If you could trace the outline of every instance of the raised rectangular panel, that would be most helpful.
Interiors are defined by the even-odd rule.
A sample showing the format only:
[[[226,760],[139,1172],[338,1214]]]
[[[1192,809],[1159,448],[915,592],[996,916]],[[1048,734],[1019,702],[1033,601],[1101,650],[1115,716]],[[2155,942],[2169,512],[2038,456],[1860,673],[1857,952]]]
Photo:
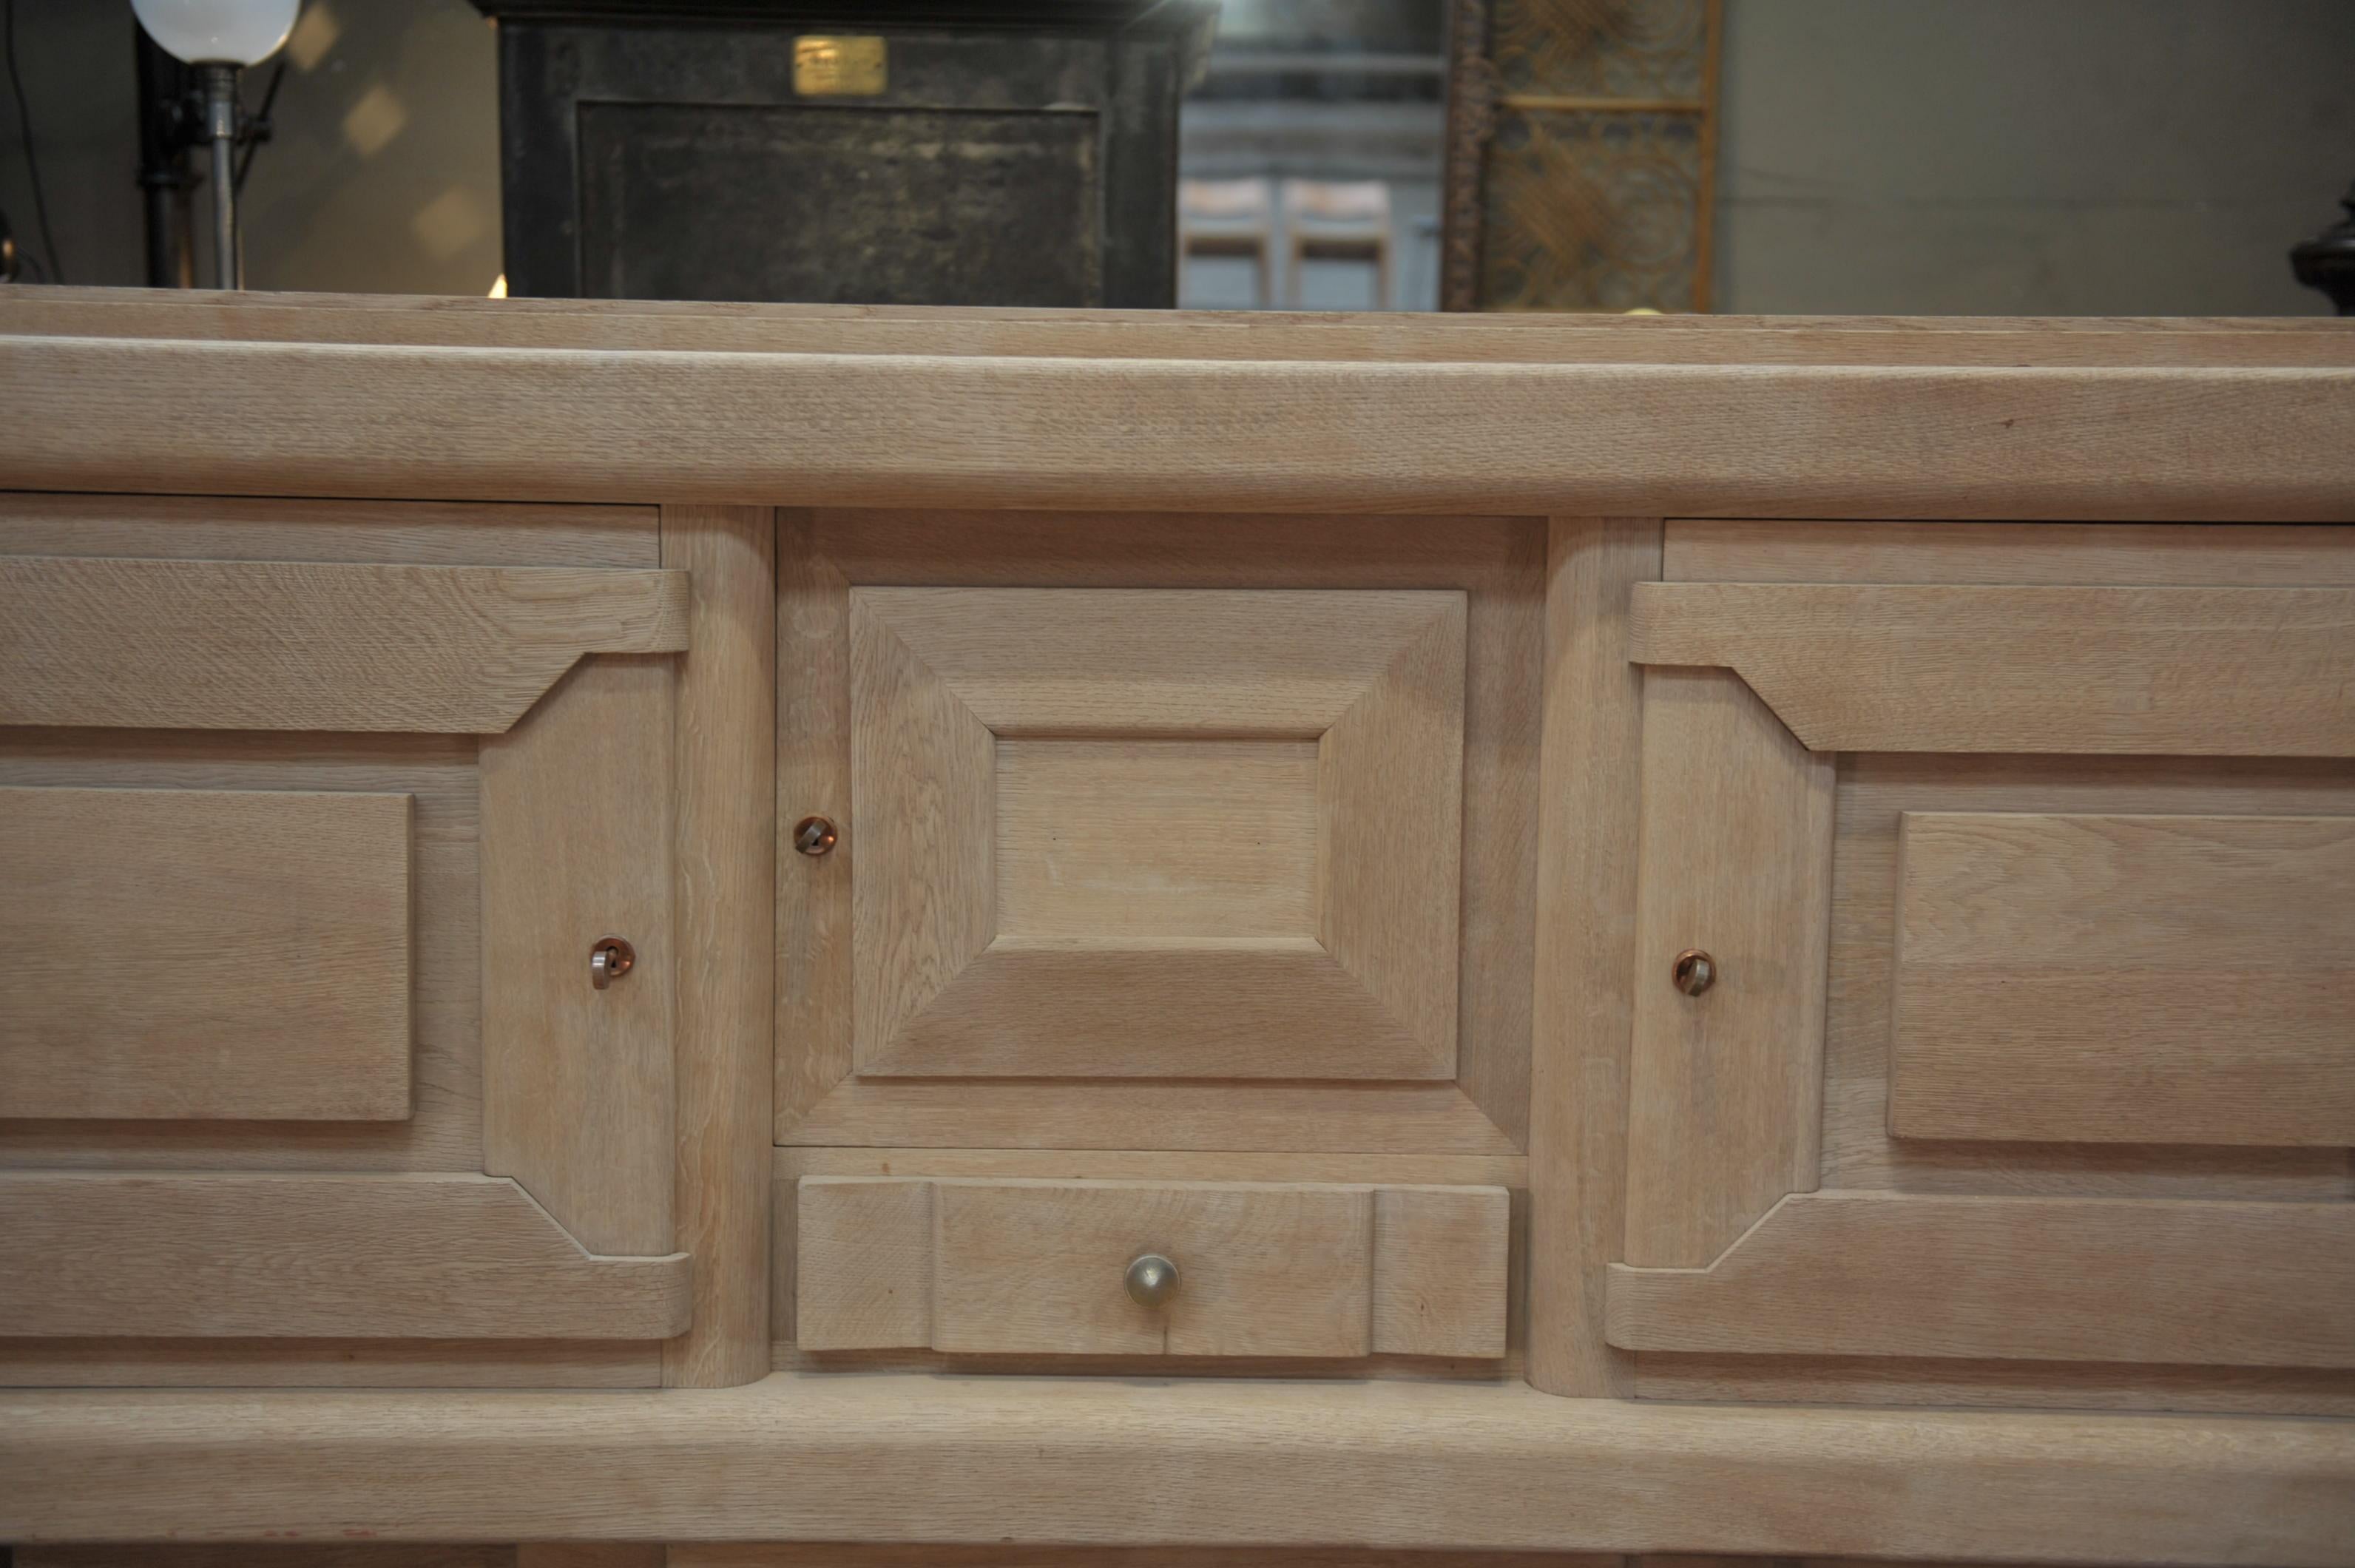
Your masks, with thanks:
[[[1318,1184],[804,1177],[798,1184],[795,1337],[804,1350],[914,1348],[968,1353],[1351,1358],[1375,1353],[1489,1358],[1504,1355],[1509,1199],[1504,1189]],[[1129,1298],[1123,1281],[1131,1260],[1156,1252],[1178,1264],[1179,1293],[1166,1307],[1149,1310]]]
[[[849,592],[855,1062],[861,1076],[1448,1080],[1455,1074],[1465,610],[1461,592],[854,589]]]
[[[2340,938],[2355,930],[2355,818],[1905,812],[1902,819],[1890,1118],[1894,1134],[1922,1138],[2339,1147],[2355,1143],[2355,962]]]
[[[1317,928],[1317,745],[1312,741],[1016,740],[996,742],[996,928],[1001,936],[1068,939],[1124,938],[1315,937]]]
[[[400,794],[183,789],[0,788],[0,952],[5,952],[7,1002],[0,1008],[0,1117],[277,1121],[400,1121],[410,1114],[412,987],[410,795]]]

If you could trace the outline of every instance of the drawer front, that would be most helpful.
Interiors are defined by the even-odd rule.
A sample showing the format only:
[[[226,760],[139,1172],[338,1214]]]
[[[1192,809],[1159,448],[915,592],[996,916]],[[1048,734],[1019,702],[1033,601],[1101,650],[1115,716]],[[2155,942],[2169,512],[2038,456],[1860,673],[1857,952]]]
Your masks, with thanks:
[[[921,1349],[976,1354],[1337,1358],[1385,1354],[1493,1358],[1505,1354],[1508,1195],[1502,1188],[822,1178],[799,1182],[798,1340],[804,1350]],[[1132,1278],[1133,1265],[1153,1257],[1174,1269],[1175,1290],[1164,1297]]]
[[[1025,1147],[1518,1153],[1525,1139],[1534,909],[1534,803],[1542,528],[1472,517],[1439,537],[1422,521],[1132,517],[1119,519],[816,512],[781,532],[780,821],[829,825],[780,867],[779,1142],[815,1147]]]
[[[662,570],[653,510],[12,496],[0,501],[0,941],[11,955],[8,1007],[0,1015],[0,1242],[14,1264],[0,1295],[0,1381],[655,1381],[659,1345],[689,1321],[687,1260],[675,1251],[671,912],[674,659],[687,644],[687,576]],[[598,988],[591,952],[609,936],[633,944],[631,973]]]
[[[2106,1403],[2355,1394],[2355,1320],[2343,1309],[2355,1253],[2355,531],[2275,530],[2244,547],[2234,529],[1868,525],[1669,525],[1667,581],[1635,589],[1630,654],[1644,667],[1642,811],[1625,1256],[1609,1283],[1608,1339],[1641,1356],[1645,1392],[1817,1385],[1845,1398],[1873,1379],[1934,1402],[1971,1378],[2106,1392]],[[1744,1357],[1895,1358],[1882,1373],[1728,1370]],[[1676,969],[1689,950],[1709,955],[1706,987]],[[2222,1369],[2267,1369],[2256,1392]]]

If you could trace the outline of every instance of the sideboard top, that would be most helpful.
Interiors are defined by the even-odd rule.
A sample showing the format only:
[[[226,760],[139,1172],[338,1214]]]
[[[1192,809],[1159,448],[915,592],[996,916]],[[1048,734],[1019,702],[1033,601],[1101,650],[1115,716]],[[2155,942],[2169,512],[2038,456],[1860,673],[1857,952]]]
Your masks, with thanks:
[[[0,454],[11,487],[482,499],[698,501],[857,506],[1838,517],[2336,520],[2355,519],[2355,321],[2279,319],[1768,318],[1074,312],[272,294],[0,287],[0,370],[21,393]]]

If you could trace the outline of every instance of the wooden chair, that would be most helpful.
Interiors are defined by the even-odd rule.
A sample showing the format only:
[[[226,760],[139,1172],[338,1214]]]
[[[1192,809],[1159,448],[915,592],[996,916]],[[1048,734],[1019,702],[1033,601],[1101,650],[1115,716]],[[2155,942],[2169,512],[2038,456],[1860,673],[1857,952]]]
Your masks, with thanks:
[[[1184,268],[1196,256],[1248,258],[1253,261],[1255,280],[1254,307],[1273,305],[1273,257],[1274,225],[1274,198],[1271,181],[1261,176],[1223,180],[1187,179],[1180,181],[1180,295],[1185,295]]]
[[[1389,186],[1383,181],[1327,181],[1286,179],[1282,189],[1287,232],[1286,304],[1295,307],[1301,303],[1301,265],[1307,259],[1366,261],[1374,268],[1375,309],[1389,309],[1392,302],[1391,207]]]

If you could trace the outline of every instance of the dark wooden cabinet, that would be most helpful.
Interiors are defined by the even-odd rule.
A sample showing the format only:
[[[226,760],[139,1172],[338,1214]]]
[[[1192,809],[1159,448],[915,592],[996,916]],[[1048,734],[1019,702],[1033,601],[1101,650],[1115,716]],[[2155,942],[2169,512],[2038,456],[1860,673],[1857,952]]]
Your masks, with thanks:
[[[547,0],[476,0],[499,23],[506,271],[511,293],[528,295],[919,304],[1159,307],[1174,304],[1178,101],[1207,48],[1216,8],[1191,0],[1017,5],[549,4]]]

